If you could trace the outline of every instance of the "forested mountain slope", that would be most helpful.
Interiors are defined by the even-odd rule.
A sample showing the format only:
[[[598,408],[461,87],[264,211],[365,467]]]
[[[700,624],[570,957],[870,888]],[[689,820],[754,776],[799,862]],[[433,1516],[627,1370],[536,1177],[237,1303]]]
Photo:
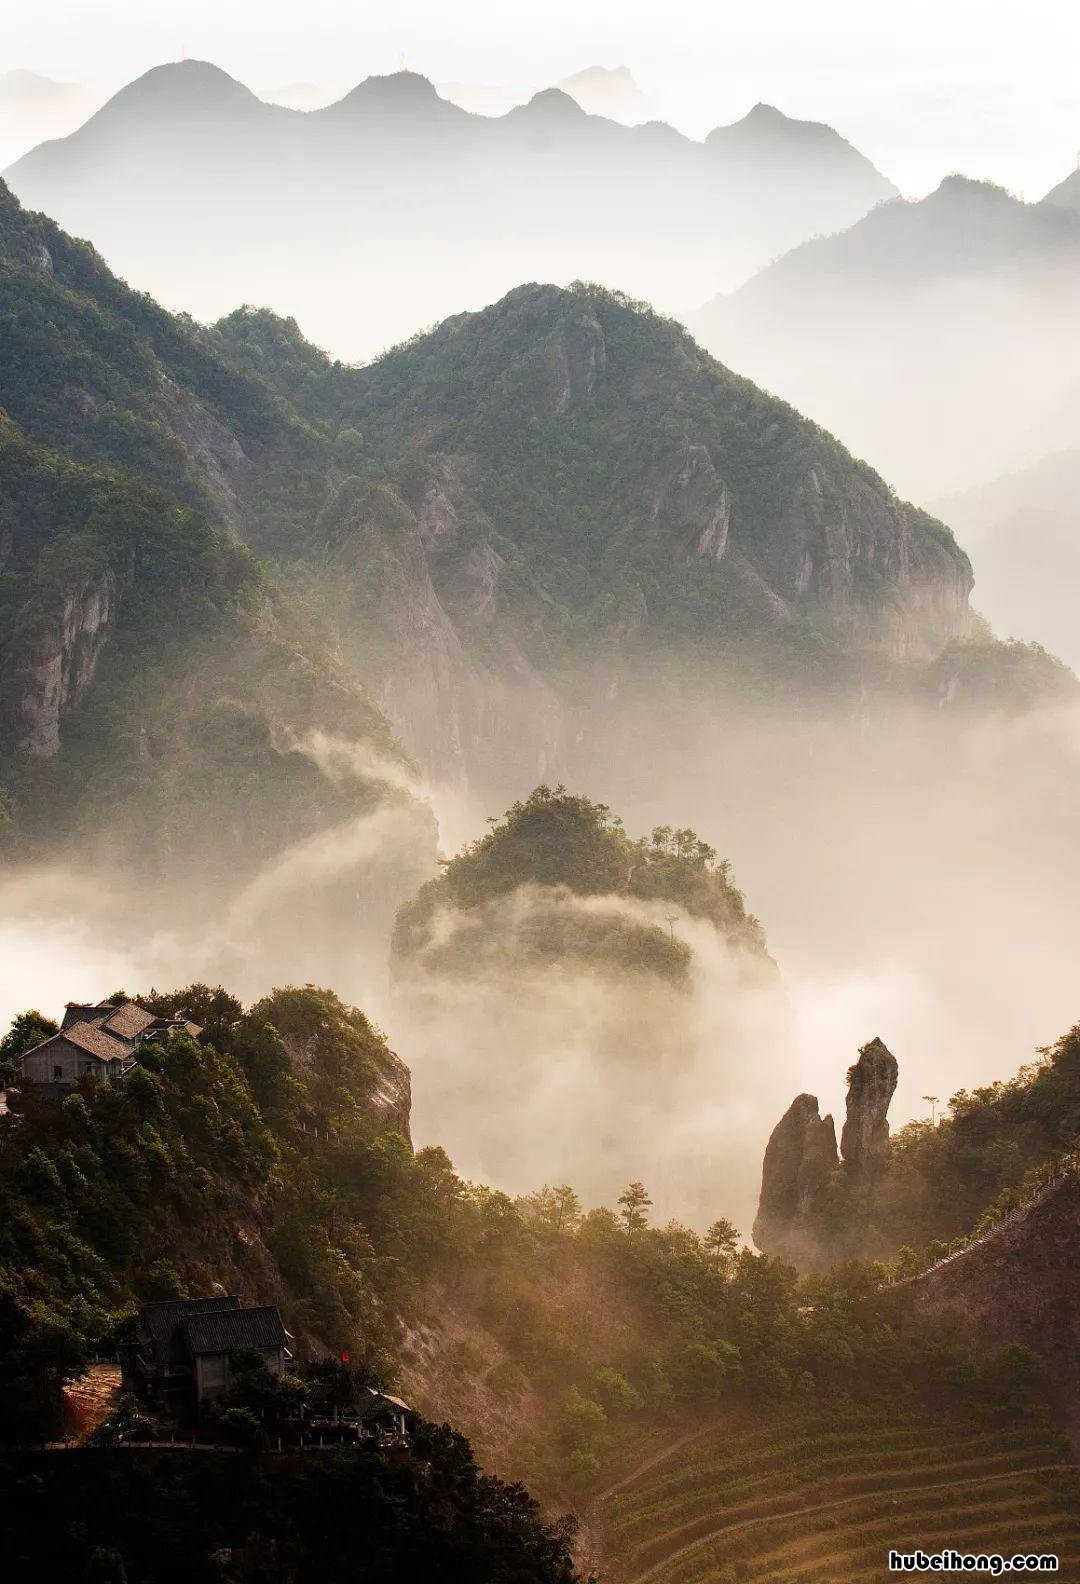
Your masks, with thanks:
[[[214,333],[245,369],[274,380],[311,421],[337,425],[341,461],[351,447],[355,476],[340,488],[319,519],[320,549],[330,564],[327,608],[413,750],[425,764],[555,762],[619,691],[628,698],[660,681],[667,658],[686,657],[694,689],[747,675],[758,688],[896,680],[896,667],[933,658],[966,630],[970,567],[946,529],[924,513],[898,502],[877,475],[819,429],[705,356],[678,327],[624,298],[590,287],[526,286],[479,314],[460,316],[358,371],[318,358],[290,326],[262,313],[233,314]],[[423,648],[409,652],[406,634],[423,631]]]
[[[89,1350],[113,1350],[139,1300],[211,1292],[217,1283],[247,1302],[280,1303],[301,1357],[348,1352],[360,1380],[399,1386],[428,1417],[451,1416],[494,1470],[524,1476],[551,1501],[582,1503],[657,1443],[678,1439],[713,1414],[816,1412],[842,1396],[900,1424],[920,1405],[993,1423],[1045,1412],[1036,1368],[1021,1349],[999,1357],[931,1328],[897,1328],[874,1271],[855,1266],[801,1289],[792,1270],[739,1247],[738,1232],[720,1213],[703,1236],[677,1223],[651,1227],[649,1191],[632,1182],[613,1208],[584,1210],[571,1185],[542,1186],[517,1200],[460,1179],[441,1148],[413,1151],[402,1134],[401,1069],[371,1022],[324,990],[281,990],[246,1011],[223,991],[193,986],[143,999],[153,1008],[182,1009],[205,1026],[199,1044],[185,1036],[144,1049],[116,1086],[85,1081],[63,1102],[24,1092],[0,1121],[0,1368],[6,1440],[26,1441],[53,1432],[59,1382],[78,1372]],[[4,1039],[0,1059],[11,1061],[42,1036],[40,1020],[24,1019]],[[400,1098],[386,1105],[388,1077]]]
[[[93,252],[5,195],[3,209],[4,356],[0,401],[14,427],[5,433],[81,467],[108,471],[119,492],[153,487],[162,502],[133,529],[88,532],[87,474],[67,507],[8,508],[22,525],[9,550],[5,691],[11,743],[39,759],[55,754],[66,713],[90,721],[99,656],[116,701],[110,731],[137,719],[153,752],[154,714],[165,728],[178,707],[167,685],[145,686],[156,666],[125,665],[122,682],[108,677],[117,613],[143,610],[167,676],[172,624],[184,617],[187,641],[175,655],[176,675],[199,674],[196,610],[214,599],[221,573],[202,572],[188,599],[174,559],[163,615],[136,596],[120,600],[165,532],[199,533],[247,593],[219,597],[230,613],[204,673],[233,666],[228,697],[266,723],[265,678],[282,698],[277,726],[313,728],[394,754],[388,732],[362,690],[369,687],[424,767],[441,778],[527,762],[551,765],[618,689],[689,651],[696,674],[753,672],[759,685],[789,686],[796,675],[863,686],[867,675],[933,659],[966,629],[970,567],[944,527],[897,501],[877,476],[816,427],[704,356],[680,330],[637,304],[593,288],[522,287],[483,313],[461,316],[361,370],[333,363],[303,340],[292,323],[244,310],[205,332],[122,286]],[[240,554],[232,539],[287,567],[291,592]],[[75,576],[60,556],[59,543],[97,546]]]
[[[376,773],[330,776],[307,747],[313,733],[365,745],[375,770],[384,756],[399,777],[404,763],[387,723],[357,676],[335,660],[326,627],[241,545],[255,521],[276,523],[283,538],[311,517],[328,473],[321,440],[264,384],[238,372],[213,353],[191,323],[167,314],[117,281],[95,254],[40,216],[27,215],[5,189],[0,194],[0,556],[0,765],[10,854],[20,857],[74,843],[81,861],[108,856],[118,877],[149,863],[160,882],[183,875],[189,889],[236,882],[296,842],[376,808],[382,794]],[[211,832],[204,821],[208,798],[219,816]]]

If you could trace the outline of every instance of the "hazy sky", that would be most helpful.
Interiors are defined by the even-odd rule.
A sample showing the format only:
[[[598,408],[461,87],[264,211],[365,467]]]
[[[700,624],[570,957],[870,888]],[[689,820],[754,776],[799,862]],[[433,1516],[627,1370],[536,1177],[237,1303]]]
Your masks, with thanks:
[[[831,121],[910,194],[925,192],[951,169],[993,178],[1028,197],[1039,197],[1074,166],[1080,146],[1080,8],[1066,0],[774,0],[767,7],[719,0],[649,0],[552,0],[526,5],[497,0],[402,0],[379,8],[349,0],[192,0],[170,7],[139,0],[8,0],[0,48],[0,70],[21,67],[110,89],[180,52],[214,61],[256,89],[299,80],[339,84],[395,69],[400,59],[434,79],[518,85],[548,82],[590,64],[629,65],[661,116],[695,134],[742,115],[759,98],[775,103],[791,115]]]

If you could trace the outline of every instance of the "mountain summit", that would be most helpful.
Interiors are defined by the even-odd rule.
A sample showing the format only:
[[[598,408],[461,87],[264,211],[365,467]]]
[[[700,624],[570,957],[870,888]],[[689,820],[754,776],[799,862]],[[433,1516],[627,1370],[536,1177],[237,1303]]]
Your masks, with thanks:
[[[454,763],[551,757],[640,683],[665,655],[694,655],[697,678],[750,665],[761,677],[871,662],[886,669],[933,658],[966,627],[970,567],[945,527],[895,499],[879,477],[811,423],[706,356],[680,327],[626,298],[594,287],[528,284],[481,312],[460,315],[359,371],[330,364],[270,314],[237,313],[216,329],[243,367],[275,378],[311,422],[347,427],[364,437],[357,474],[319,517],[320,542],[331,566],[326,608],[416,754],[433,771]],[[255,547],[280,555],[282,544],[265,537]]]

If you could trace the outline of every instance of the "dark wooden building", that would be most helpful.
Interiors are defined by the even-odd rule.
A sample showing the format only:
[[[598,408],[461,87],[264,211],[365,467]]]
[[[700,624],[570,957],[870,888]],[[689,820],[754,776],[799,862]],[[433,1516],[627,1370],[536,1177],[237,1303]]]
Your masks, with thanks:
[[[184,1418],[228,1389],[230,1382],[230,1355],[241,1350],[255,1349],[261,1354],[270,1374],[281,1374],[292,1361],[289,1339],[276,1306],[241,1308],[235,1295],[149,1303],[139,1310],[135,1342],[120,1350],[123,1388]]]

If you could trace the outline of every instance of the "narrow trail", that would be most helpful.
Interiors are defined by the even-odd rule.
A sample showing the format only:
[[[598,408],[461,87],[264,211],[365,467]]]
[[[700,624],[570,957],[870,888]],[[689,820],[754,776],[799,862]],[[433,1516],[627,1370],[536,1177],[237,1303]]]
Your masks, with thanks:
[[[611,1485],[592,1497],[592,1505],[597,1506],[632,1486],[645,1475],[651,1472],[693,1442],[724,1428],[737,1428],[737,1422],[730,1416],[710,1422],[686,1433],[674,1441],[666,1444],[659,1450]]]
[[[667,1554],[644,1571],[627,1580],[625,1584],[649,1584],[660,1577],[662,1571],[700,1547],[726,1534],[744,1531],[779,1521],[810,1516],[897,1493],[897,1487],[886,1485],[879,1489],[809,1506],[760,1512],[731,1522],[721,1523]],[[903,1487],[904,1495],[921,1494],[937,1491],[945,1492],[1030,1477],[1043,1473],[1061,1472],[1074,1468],[1074,1464],[1054,1463],[1009,1472],[966,1479]]]

